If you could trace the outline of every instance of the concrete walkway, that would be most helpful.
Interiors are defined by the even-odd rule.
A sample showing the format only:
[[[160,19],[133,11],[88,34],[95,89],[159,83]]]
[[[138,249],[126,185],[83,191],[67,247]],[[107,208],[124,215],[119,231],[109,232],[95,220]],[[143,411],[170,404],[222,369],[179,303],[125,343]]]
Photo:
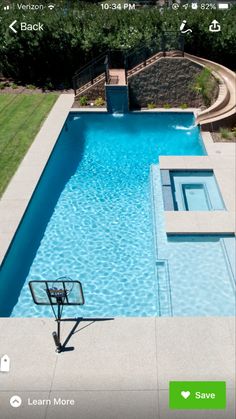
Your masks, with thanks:
[[[0,356],[7,353],[11,359],[11,373],[0,373],[0,393],[1,419],[78,419],[206,419],[211,418],[234,419],[234,379],[235,363],[234,336],[235,324],[233,318],[124,318],[80,321],[67,346],[75,349],[56,355],[51,333],[56,327],[53,319],[11,319],[0,319],[0,333],[1,337]],[[192,380],[227,381],[227,409],[215,411],[188,411],[168,410],[168,387],[171,380],[187,381]],[[55,398],[74,399],[75,405],[70,407],[46,406],[27,406],[34,399],[45,399],[52,400]],[[19,395],[23,400],[22,406],[17,409],[10,407],[9,400],[12,395]],[[71,322],[63,322],[63,340],[69,334],[75,323]]]

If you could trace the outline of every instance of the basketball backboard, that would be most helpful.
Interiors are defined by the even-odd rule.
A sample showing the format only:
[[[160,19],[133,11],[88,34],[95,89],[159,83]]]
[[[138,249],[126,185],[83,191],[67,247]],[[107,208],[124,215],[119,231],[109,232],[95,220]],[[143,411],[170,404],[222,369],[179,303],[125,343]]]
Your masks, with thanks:
[[[84,297],[81,282],[76,280],[72,280],[67,277],[61,277],[56,280],[52,281],[47,280],[43,281],[38,280],[29,282],[29,287],[35,304],[40,305],[57,305],[59,304],[64,306],[73,305],[84,305]]]

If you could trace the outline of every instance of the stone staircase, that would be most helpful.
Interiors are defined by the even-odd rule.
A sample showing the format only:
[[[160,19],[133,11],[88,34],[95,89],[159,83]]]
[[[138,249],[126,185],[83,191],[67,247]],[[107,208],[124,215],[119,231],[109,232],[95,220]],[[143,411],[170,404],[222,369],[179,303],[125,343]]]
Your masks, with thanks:
[[[104,82],[105,85],[105,73],[102,73],[102,74],[98,76],[94,79],[93,80],[92,84],[91,81],[87,83],[84,84],[84,85],[77,89],[76,93],[75,98],[77,98],[84,94],[93,87],[94,87],[100,83],[100,82]]]
[[[229,69],[217,63],[187,53],[183,54],[183,50],[173,49],[167,52],[165,51],[159,51],[149,55],[148,57],[142,60],[137,64],[127,68],[109,68],[108,61],[108,54],[102,54],[94,61],[99,64],[100,73],[78,86],[75,85],[75,99],[79,98],[81,95],[85,95],[89,93],[91,89],[95,89],[99,87],[104,90],[105,85],[127,86],[130,77],[135,75],[154,64],[163,57],[168,58],[179,57],[183,57],[203,67],[211,68],[212,73],[219,81],[219,93],[216,101],[209,107],[198,114],[197,119],[197,123],[201,125],[203,130],[211,130],[216,129],[228,123],[235,124],[236,118],[236,75]],[[91,64],[83,68],[83,77],[86,78],[87,74],[91,73]],[[136,52],[131,52],[134,58]],[[74,76],[78,78],[80,73]],[[137,49],[137,54],[140,52]]]
[[[183,55],[182,51],[176,50],[168,52],[162,53],[164,52],[159,52],[156,54],[152,56],[144,62],[143,62],[136,66],[132,69],[127,71],[128,78],[136,74],[143,69],[148,67],[157,62],[160,58],[167,57],[182,57]]]
[[[75,98],[77,98],[85,94],[92,88],[96,87],[99,83],[104,82],[104,83],[122,85],[127,85],[129,77],[134,75],[146,68],[156,63],[160,58],[167,57],[179,57],[183,56],[183,52],[178,50],[172,50],[174,51],[165,52],[161,51],[153,55],[132,68],[128,70],[120,69],[108,69],[106,78],[106,71],[105,66],[103,72],[92,80],[86,83],[80,87],[76,89]],[[125,76],[125,72],[126,70],[126,74]]]

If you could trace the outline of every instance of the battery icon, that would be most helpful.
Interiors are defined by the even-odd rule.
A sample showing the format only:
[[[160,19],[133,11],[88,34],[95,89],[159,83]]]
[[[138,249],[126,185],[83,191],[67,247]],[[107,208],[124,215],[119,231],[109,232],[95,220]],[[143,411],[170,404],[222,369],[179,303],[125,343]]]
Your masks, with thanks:
[[[218,8],[222,10],[223,8],[224,10],[229,8],[229,4],[227,3],[219,3],[218,6]]]

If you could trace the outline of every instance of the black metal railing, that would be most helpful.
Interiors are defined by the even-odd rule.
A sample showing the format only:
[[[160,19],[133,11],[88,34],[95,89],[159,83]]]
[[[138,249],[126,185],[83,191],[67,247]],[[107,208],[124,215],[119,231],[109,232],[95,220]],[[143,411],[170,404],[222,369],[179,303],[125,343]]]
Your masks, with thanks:
[[[127,80],[128,72],[139,65],[146,66],[147,60],[159,53],[163,53],[164,57],[168,51],[177,50],[182,52],[184,56],[184,36],[175,32],[163,32],[154,39],[131,50],[107,50],[78,70],[73,77],[73,83],[75,95],[77,94],[78,90],[84,86],[93,84],[95,79],[104,74],[106,83],[109,83],[110,78],[109,73],[109,69],[116,68],[125,69],[126,75],[126,82]]]
[[[126,54],[126,63],[125,67],[128,71],[142,64],[146,66],[147,61],[153,56],[161,52],[165,55],[167,51],[177,50],[182,52],[183,56],[184,46],[184,38],[181,34],[177,36],[175,32],[164,32],[159,37],[140,47],[134,49],[130,52]]]
[[[107,53],[102,53],[97,57],[93,60],[92,60],[76,72],[73,78],[73,86],[75,94],[76,95],[78,90],[82,87],[86,85],[92,85],[97,77],[101,76],[106,73],[106,65]]]
[[[127,53],[126,58],[126,63],[125,67],[128,71],[136,67],[142,63],[145,67],[148,59],[155,55],[163,50],[160,40],[156,41],[157,40],[150,42],[149,45],[145,45],[140,47],[133,50],[129,53]]]
[[[161,39],[163,50],[166,52],[176,50],[180,51],[182,54],[183,57],[184,55],[184,35],[180,33],[177,33],[173,31],[169,31],[167,32],[163,32]]]

